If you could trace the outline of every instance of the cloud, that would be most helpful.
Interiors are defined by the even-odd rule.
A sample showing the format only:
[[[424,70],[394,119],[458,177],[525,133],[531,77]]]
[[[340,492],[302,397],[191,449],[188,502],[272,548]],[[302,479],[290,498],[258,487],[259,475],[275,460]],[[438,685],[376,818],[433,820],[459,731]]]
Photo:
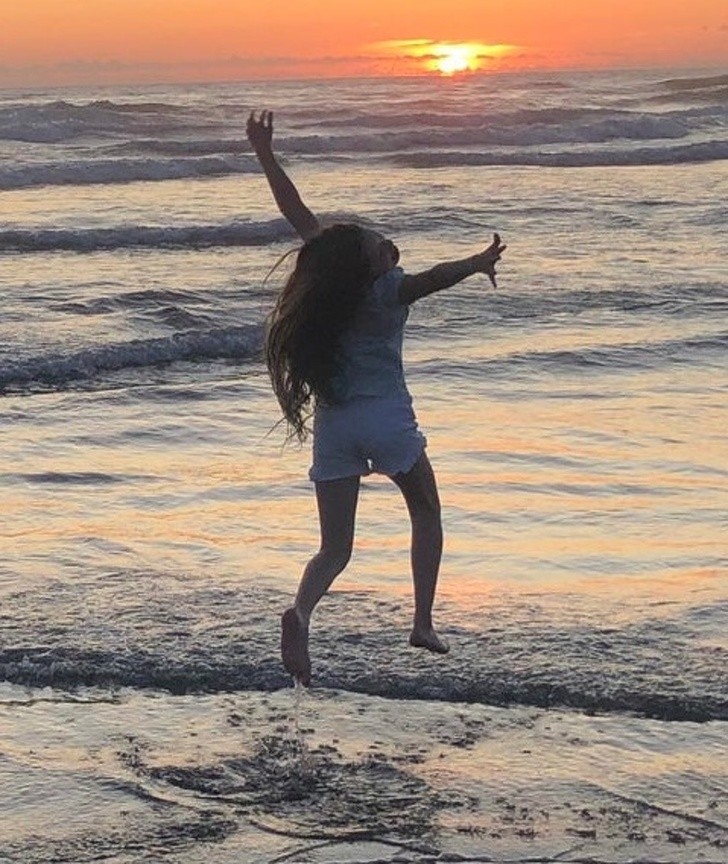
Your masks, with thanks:
[[[374,43],[373,46],[375,49],[380,48],[385,50],[390,49],[396,51],[406,50],[412,48],[417,48],[421,46],[430,46],[435,44],[434,40],[428,39],[406,39],[404,40],[387,40]]]
[[[392,59],[426,61],[440,60],[457,52],[475,60],[489,60],[503,58],[523,50],[520,46],[498,43],[488,43],[474,40],[462,42],[448,41],[439,41],[431,39],[407,39],[405,40],[389,40],[375,43],[370,46],[371,50],[379,54],[379,59]]]

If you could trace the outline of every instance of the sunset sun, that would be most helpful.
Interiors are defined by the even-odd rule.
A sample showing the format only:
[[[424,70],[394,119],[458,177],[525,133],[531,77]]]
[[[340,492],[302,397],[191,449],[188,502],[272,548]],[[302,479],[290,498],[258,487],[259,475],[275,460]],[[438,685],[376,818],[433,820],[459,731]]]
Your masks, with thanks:
[[[376,44],[375,48],[398,61],[408,64],[411,72],[432,73],[447,77],[501,66],[503,61],[515,54],[518,49],[514,45],[494,44],[479,42],[448,42],[425,39],[415,40],[393,40]]]
[[[473,45],[441,45],[432,50],[435,56],[431,62],[434,69],[444,75],[453,75],[460,72],[472,71],[478,68],[479,59]]]

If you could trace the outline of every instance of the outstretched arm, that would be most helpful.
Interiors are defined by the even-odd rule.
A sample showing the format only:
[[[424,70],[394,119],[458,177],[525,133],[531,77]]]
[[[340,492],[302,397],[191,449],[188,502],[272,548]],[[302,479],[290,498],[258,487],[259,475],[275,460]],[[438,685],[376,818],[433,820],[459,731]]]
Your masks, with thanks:
[[[495,266],[506,246],[501,244],[499,234],[494,234],[493,243],[484,251],[468,258],[438,264],[431,269],[415,275],[405,275],[399,287],[399,299],[402,304],[408,305],[430,294],[450,287],[476,273],[484,273],[488,276],[493,286],[496,287],[496,275]]]
[[[320,232],[320,227],[317,219],[303,202],[295,186],[277,161],[272,148],[273,122],[273,112],[263,111],[258,119],[252,111],[248,119],[246,128],[247,136],[263,169],[276,202],[282,214],[302,238],[304,242]]]

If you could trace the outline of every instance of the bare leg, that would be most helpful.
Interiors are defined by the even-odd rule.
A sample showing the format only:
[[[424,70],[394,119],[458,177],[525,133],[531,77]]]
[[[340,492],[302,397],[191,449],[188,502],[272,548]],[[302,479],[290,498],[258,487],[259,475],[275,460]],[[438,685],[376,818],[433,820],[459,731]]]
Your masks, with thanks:
[[[410,515],[412,526],[411,562],[414,586],[415,607],[413,627],[410,637],[410,644],[415,647],[423,647],[437,653],[447,653],[449,646],[437,636],[432,623],[432,612],[442,551],[443,539],[439,498],[435,478],[427,455],[423,452],[414,467],[408,473],[392,476],[393,480],[403,493]]]
[[[349,561],[353,545],[355,518],[360,482],[359,475],[335,480],[315,483],[321,535],[321,543],[319,551],[308,563],[301,578],[294,606],[285,612],[282,619],[282,635],[281,644],[283,664],[287,671],[307,686],[310,679],[310,662],[308,652],[308,628],[311,614],[321,598]]]
[[[310,561],[304,571],[296,596],[295,607],[302,621],[307,625],[313,610],[334,580],[348,563],[352,552],[356,512],[360,483],[359,475],[340,479],[315,483],[320,526],[321,542],[319,551]]]

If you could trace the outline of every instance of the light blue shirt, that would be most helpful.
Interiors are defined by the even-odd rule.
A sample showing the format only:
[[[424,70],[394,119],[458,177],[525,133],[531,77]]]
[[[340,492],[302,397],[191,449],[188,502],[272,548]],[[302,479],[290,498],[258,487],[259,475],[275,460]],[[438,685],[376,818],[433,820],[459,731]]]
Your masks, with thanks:
[[[343,334],[341,341],[341,367],[334,377],[333,389],[338,403],[362,397],[390,397],[403,396],[410,399],[404,376],[402,357],[403,329],[409,313],[409,307],[399,301],[399,286],[405,274],[401,267],[395,267],[377,279],[366,294],[352,327]]]

